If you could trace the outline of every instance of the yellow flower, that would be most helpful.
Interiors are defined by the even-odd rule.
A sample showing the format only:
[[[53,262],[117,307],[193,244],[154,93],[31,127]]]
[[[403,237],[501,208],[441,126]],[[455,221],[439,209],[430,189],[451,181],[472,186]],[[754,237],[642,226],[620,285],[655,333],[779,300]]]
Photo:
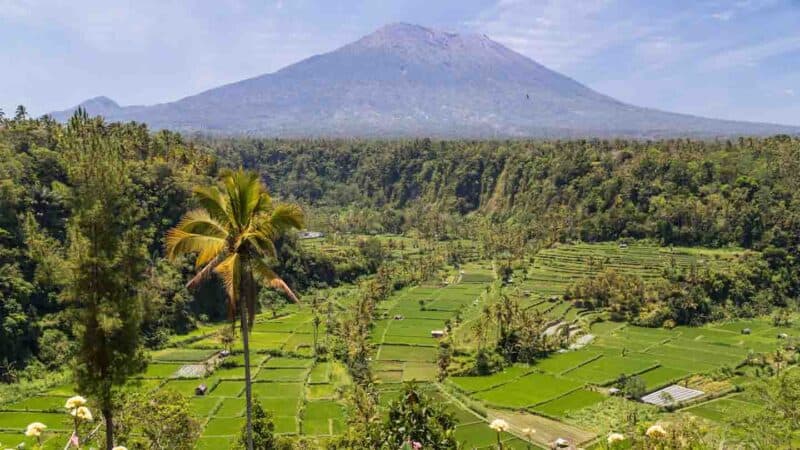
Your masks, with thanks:
[[[81,420],[87,421],[89,422],[93,421],[93,417],[90,410],[86,406],[81,406],[71,411],[72,415]]]
[[[663,426],[658,424],[650,426],[647,430],[645,434],[649,437],[655,439],[659,438],[666,437],[667,433]]]
[[[65,408],[69,410],[74,410],[78,408],[86,405],[87,401],[84,397],[78,395],[71,397],[67,400],[65,404]]]
[[[536,430],[531,428],[523,428],[522,431],[523,434],[527,436],[530,436],[536,433]]]
[[[620,433],[613,432],[608,435],[607,440],[608,444],[612,445],[616,443],[621,442],[625,440],[625,436],[624,435]]]
[[[509,426],[507,422],[501,419],[495,419],[489,424],[490,428],[497,432],[504,432],[508,430]]]
[[[127,450],[127,448],[123,446],[115,446],[117,447],[113,447],[112,450]]]
[[[24,434],[29,437],[39,437],[42,433],[47,427],[47,426],[42,423],[38,422],[33,422],[28,425]]]

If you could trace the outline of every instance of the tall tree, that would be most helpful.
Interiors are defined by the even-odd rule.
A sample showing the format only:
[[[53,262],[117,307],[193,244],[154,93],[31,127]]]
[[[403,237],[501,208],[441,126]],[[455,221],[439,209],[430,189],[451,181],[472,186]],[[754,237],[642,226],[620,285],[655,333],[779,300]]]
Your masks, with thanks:
[[[172,259],[187,253],[197,254],[195,262],[199,272],[188,283],[188,287],[193,287],[212,274],[216,274],[223,282],[227,295],[227,304],[230,317],[234,320],[237,309],[240,317],[245,363],[246,405],[246,441],[248,450],[253,450],[252,427],[252,403],[249,346],[249,330],[254,318],[258,282],[283,291],[295,301],[296,297],[290,288],[270,267],[267,260],[276,258],[275,240],[290,228],[301,229],[304,223],[304,215],[299,206],[292,204],[273,204],[272,199],[256,173],[239,170],[221,172],[219,186],[195,188],[194,193],[200,208],[186,213],[177,226],[168,231],[166,241],[167,256]]]
[[[23,120],[27,118],[27,110],[24,105],[19,105],[16,107],[15,116],[15,120]]]
[[[94,398],[104,418],[106,433],[106,450],[114,448],[113,393],[128,377],[145,369],[146,361],[139,330],[142,316],[142,301],[137,292],[146,275],[148,233],[138,225],[144,215],[137,202],[132,201],[134,187],[130,177],[129,163],[123,158],[119,142],[110,136],[101,120],[89,118],[80,110],[71,120],[63,138],[64,156],[69,162],[68,178],[72,186],[68,235],[68,258],[70,277],[64,296],[75,314],[76,333],[79,343],[75,376],[80,391]]]

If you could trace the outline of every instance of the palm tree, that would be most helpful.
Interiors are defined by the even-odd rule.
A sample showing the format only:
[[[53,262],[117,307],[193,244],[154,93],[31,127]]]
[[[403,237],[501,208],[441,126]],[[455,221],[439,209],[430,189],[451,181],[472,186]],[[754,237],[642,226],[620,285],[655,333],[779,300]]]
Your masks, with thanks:
[[[166,238],[167,258],[174,259],[183,254],[197,254],[195,263],[198,272],[186,285],[192,289],[213,273],[221,279],[225,287],[230,318],[235,321],[237,309],[240,317],[245,364],[246,402],[246,438],[248,450],[253,450],[252,433],[252,404],[249,347],[249,330],[254,318],[257,286],[257,281],[283,291],[294,301],[298,301],[295,295],[286,284],[268,265],[266,259],[276,257],[274,240],[290,228],[303,228],[304,216],[299,206],[292,204],[273,204],[270,196],[256,173],[240,171],[223,171],[218,186],[194,188],[194,195],[201,208],[187,212],[176,226],[168,231]]]

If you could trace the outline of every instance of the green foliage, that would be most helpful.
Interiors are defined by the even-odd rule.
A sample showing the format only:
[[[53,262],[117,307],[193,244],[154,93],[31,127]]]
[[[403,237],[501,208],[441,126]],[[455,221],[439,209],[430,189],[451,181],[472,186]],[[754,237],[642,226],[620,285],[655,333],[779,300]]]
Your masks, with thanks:
[[[601,308],[608,309],[611,313],[611,318],[615,320],[631,320],[637,317],[643,304],[647,302],[650,295],[643,280],[639,277],[634,275],[620,274],[612,269],[607,269],[594,277],[581,280],[570,287],[565,295],[565,299],[575,299],[576,306],[588,309],[597,309]]]
[[[180,450],[190,450],[194,448],[201,431],[200,423],[192,415],[191,407],[188,399],[179,393],[169,390],[160,390],[157,396],[142,392],[126,392],[121,399],[117,401],[116,416],[117,442],[123,444],[130,450],[159,450],[163,449]]]
[[[257,293],[260,285],[281,290],[296,302],[297,298],[291,289],[271,268],[269,260],[278,257],[273,241],[289,230],[303,228],[304,214],[297,204],[274,204],[256,172],[226,171],[221,172],[219,184],[208,187],[198,187],[194,189],[195,198],[201,208],[187,212],[176,226],[170,229],[166,235],[167,257],[173,260],[187,254],[193,254],[198,272],[189,282],[189,286],[198,286],[214,273],[225,287],[227,309],[232,319],[236,317],[234,313],[238,311],[244,352],[247,446],[249,450],[253,448],[251,433],[252,412],[249,335],[256,312]]]
[[[623,375],[617,380],[616,386],[627,398],[638,399],[646,393],[647,387],[644,380],[638,376],[629,376]]]
[[[142,314],[142,300],[138,291],[144,279],[147,266],[147,244],[151,237],[137,222],[147,213],[130,200],[133,184],[128,163],[122,156],[122,148],[105,134],[102,125],[78,113],[72,118],[64,136],[65,158],[71,162],[67,176],[74,187],[70,203],[72,213],[68,228],[70,281],[63,295],[74,313],[78,346],[75,378],[81,391],[96,399],[106,421],[106,440],[108,445],[113,444],[112,397],[114,389],[124,384],[130,376],[143,370],[146,364],[140,333]]]
[[[576,306],[589,309],[603,309],[608,311],[612,320],[625,321],[644,326],[659,327],[673,327],[677,325],[697,325],[727,317],[764,315],[793,301],[789,290],[784,291],[775,281],[783,276],[783,267],[778,271],[770,269],[768,260],[758,254],[746,253],[724,265],[710,265],[701,270],[691,266],[687,271],[675,268],[668,271],[660,278],[647,281],[636,275],[619,273],[612,269],[606,269],[594,276],[577,281],[566,291],[565,298],[573,300]],[[785,312],[776,316],[778,321],[786,319]]]
[[[505,294],[500,287],[495,286],[493,291],[496,298],[493,302],[489,312],[498,329],[496,350],[508,363],[521,362],[532,363],[537,358],[543,356],[557,348],[557,342],[545,333],[547,326],[547,318],[536,309],[526,309],[521,307],[517,299]]]
[[[761,381],[753,386],[754,396],[764,408],[755,408],[740,409],[732,421],[736,426],[734,431],[737,436],[744,444],[758,448],[780,448],[790,442],[796,442],[800,437],[800,370],[788,370],[773,378]]]
[[[62,126],[47,118],[35,119],[3,120],[0,126],[0,228],[0,344],[5,349],[0,366],[0,377],[10,379],[16,377],[31,358],[37,356],[51,367],[68,356],[68,351],[53,359],[58,350],[49,348],[60,331],[70,341],[75,339],[73,325],[75,318],[64,312],[69,303],[60,301],[72,270],[67,263],[70,236],[77,226],[70,219],[86,221],[92,207],[89,203],[87,176],[92,169],[109,168],[109,159],[126,173],[116,182],[125,198],[119,221],[134,221],[146,236],[140,243],[146,245],[148,254],[161,252],[161,243],[148,238],[154,231],[165,230],[187,208],[190,180],[202,178],[213,168],[213,158],[207,153],[184,143],[178,135],[168,132],[151,133],[140,124],[105,124],[100,120],[79,116],[70,126]],[[150,269],[150,275],[157,277],[164,266]],[[149,327],[146,319],[142,325],[145,332]],[[99,155],[96,166],[90,160]],[[106,158],[105,148],[113,154]],[[112,171],[108,176],[112,178],[118,173]],[[81,149],[90,149],[82,156]],[[125,239],[132,240],[130,233]]]
[[[474,367],[470,374],[482,376],[491,374],[502,369],[504,365],[504,361],[503,357],[494,351],[486,348],[480,348],[476,353]]]
[[[268,450],[291,449],[291,443],[281,438],[275,434],[275,428],[271,413],[263,408],[261,402],[256,399],[253,403],[252,436],[254,450]],[[241,433],[236,442],[237,448],[246,449],[246,427],[243,427]]]
[[[389,405],[387,418],[383,425],[383,443],[390,448],[401,448],[406,442],[417,442],[422,444],[422,448],[439,449],[454,449],[458,447],[455,437],[455,421],[451,414],[440,407],[412,384],[408,384],[404,388],[399,399],[395,400]]]

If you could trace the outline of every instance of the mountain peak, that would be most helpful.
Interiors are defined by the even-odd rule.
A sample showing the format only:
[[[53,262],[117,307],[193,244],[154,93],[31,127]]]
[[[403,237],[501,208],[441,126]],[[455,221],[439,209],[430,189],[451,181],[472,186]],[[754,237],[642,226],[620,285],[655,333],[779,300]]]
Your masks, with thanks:
[[[417,35],[435,33],[432,29],[419,25],[402,22],[395,22],[383,26],[372,33],[373,34],[388,35]]]
[[[119,109],[120,107],[118,103],[108,97],[104,96],[98,96],[82,102],[79,106],[84,107],[100,108],[109,109]]]
[[[749,134],[797,133],[800,128],[707,119],[635,107],[603,95],[566,76],[553,71],[483,35],[447,32],[407,23],[392,23],[338,49],[308,58],[277,71],[215,88],[177,101],[150,106],[121,106],[107,97],[97,97],[81,104],[90,114],[100,114],[111,120],[132,120],[148,123],[151,127],[214,133],[293,137],[324,136],[371,137],[424,136],[447,137],[692,136],[725,136]],[[53,114],[57,120],[67,120],[72,109]]]
[[[485,46],[488,42],[500,46],[484,35],[452,33],[429,28],[419,25],[399,22],[386,25],[355,42],[354,44],[366,47],[399,47],[408,46],[412,47],[431,46],[448,48],[480,43]]]

